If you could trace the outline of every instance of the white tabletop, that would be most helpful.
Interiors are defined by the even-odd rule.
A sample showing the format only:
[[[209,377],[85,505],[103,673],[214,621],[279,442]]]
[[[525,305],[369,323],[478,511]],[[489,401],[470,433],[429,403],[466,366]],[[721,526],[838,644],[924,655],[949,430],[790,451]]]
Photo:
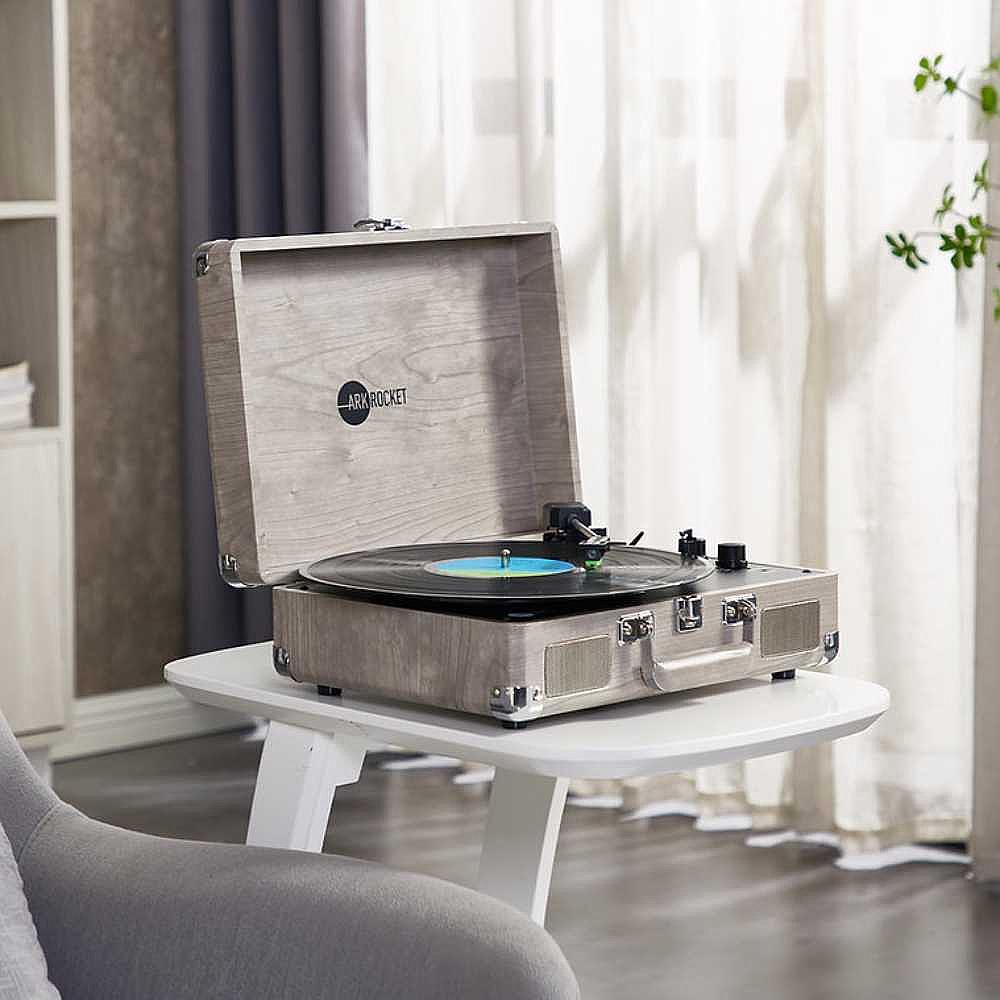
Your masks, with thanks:
[[[689,770],[698,767],[771,754],[849,735],[868,728],[889,706],[889,691],[871,682],[804,670],[793,680],[778,682],[756,678],[533,721],[523,730],[504,730],[496,720],[353,694],[332,698],[318,696],[314,688],[277,675],[272,666],[270,642],[178,659],[165,667],[166,680],[191,700],[323,732],[355,731],[360,739],[453,756],[523,772],[562,777],[619,778]]]

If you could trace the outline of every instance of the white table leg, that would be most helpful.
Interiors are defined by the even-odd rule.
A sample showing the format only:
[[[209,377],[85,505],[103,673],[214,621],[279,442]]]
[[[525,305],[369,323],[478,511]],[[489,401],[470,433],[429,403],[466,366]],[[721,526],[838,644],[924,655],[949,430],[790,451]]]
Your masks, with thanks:
[[[509,903],[527,914],[541,926],[544,922],[557,840],[568,787],[568,779],[540,776],[497,768],[493,782],[479,872],[478,887],[481,891]]]
[[[360,742],[340,735],[317,732],[272,720],[264,745],[254,793],[246,842],[252,845],[298,849],[314,852],[321,852],[336,786],[357,782],[367,749]]]

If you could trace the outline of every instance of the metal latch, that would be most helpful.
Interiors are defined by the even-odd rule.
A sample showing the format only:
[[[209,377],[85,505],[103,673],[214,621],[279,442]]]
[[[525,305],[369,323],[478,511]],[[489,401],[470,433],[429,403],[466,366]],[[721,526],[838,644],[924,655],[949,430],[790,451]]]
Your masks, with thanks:
[[[728,626],[737,626],[754,620],[757,616],[758,609],[756,596],[752,594],[742,594],[723,600],[722,605],[722,622]]]
[[[675,599],[675,618],[676,630],[681,633],[695,630],[701,628],[703,623],[703,601],[701,595],[687,595]]]
[[[833,661],[839,653],[840,643],[840,637],[839,630],[833,630],[825,634],[823,639],[824,657],[824,661],[828,663]]]
[[[645,611],[621,617],[618,621],[618,645],[630,644],[653,635],[655,628],[655,619],[653,611]]]

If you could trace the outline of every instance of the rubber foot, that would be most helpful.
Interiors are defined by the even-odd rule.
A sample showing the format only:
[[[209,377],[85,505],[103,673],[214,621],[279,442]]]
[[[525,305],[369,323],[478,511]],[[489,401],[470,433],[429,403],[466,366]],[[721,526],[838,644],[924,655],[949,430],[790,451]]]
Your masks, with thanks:
[[[772,673],[772,680],[787,680],[794,679],[796,675],[796,669],[791,669],[789,670],[780,671]]]
[[[522,721],[504,720],[500,720],[503,727],[507,729],[518,730],[526,728],[528,722]]]
[[[334,697],[339,696],[343,693],[341,687],[337,687],[322,685],[317,685],[316,689],[318,694],[325,697]]]

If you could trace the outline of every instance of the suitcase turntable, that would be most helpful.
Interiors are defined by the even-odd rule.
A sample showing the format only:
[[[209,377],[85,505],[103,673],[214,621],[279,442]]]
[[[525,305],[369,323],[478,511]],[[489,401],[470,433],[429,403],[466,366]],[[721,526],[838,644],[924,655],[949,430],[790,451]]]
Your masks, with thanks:
[[[832,659],[838,651],[836,574],[823,571],[748,562],[742,543],[721,543],[714,561],[691,529],[680,533],[677,554],[611,540],[581,501],[557,236],[552,226],[514,226],[392,231],[221,241],[200,247],[196,260],[221,571],[236,586],[274,585],[274,663],[278,672],[333,696],[345,689],[499,718],[514,728],[539,717],[764,674],[780,680]]]

